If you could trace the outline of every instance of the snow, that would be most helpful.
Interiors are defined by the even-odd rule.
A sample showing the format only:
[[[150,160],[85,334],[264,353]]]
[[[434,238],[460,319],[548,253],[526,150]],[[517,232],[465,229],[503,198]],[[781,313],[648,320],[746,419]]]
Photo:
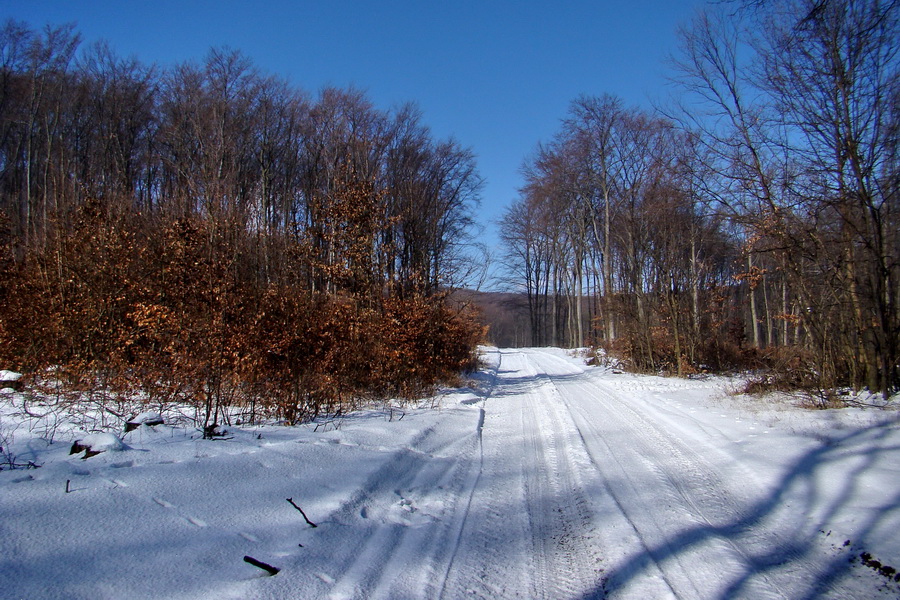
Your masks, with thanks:
[[[152,425],[161,424],[165,421],[159,412],[151,411],[143,411],[127,422],[135,425],[147,423]]]
[[[8,382],[14,382],[18,381],[22,378],[22,374],[20,373],[8,370],[0,370],[0,384]]]
[[[114,434],[107,432],[91,433],[77,440],[78,444],[83,447],[89,449],[93,452],[116,451],[122,451],[127,449],[122,440]]]
[[[802,410],[784,398],[733,396],[734,382],[720,378],[693,380],[617,374],[558,349],[485,350],[486,368],[466,388],[449,390],[417,406],[352,413],[329,427],[230,426],[228,439],[207,440],[194,428],[170,424],[138,428],[121,437],[126,449],[82,459],[68,454],[69,441],[85,435],[59,425],[54,444],[28,433],[42,430],[13,420],[16,411],[3,409],[0,426],[15,429],[13,448],[21,463],[36,462],[40,469],[0,470],[0,596],[14,598],[499,598],[896,598],[900,587],[887,569],[900,564],[900,424],[896,411],[857,408],[819,411]],[[246,555],[281,569],[274,576],[241,560]],[[22,393],[0,393],[0,405],[15,406]],[[318,526],[310,527],[288,497]]]

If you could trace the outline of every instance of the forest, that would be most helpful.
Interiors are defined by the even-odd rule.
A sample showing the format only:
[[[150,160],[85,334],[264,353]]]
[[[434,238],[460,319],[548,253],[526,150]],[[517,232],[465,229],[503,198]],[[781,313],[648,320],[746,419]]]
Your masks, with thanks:
[[[510,286],[526,299],[525,320],[502,334],[526,345],[594,346],[638,371],[687,375],[708,371],[751,368],[766,373],[755,382],[769,388],[802,388],[819,392],[822,398],[841,387],[884,392],[885,397],[900,388],[900,219],[898,144],[900,137],[900,6],[894,1],[799,1],[731,3],[703,13],[679,31],[680,45],[669,66],[674,96],[652,111],[628,106],[616,96],[582,96],[573,101],[556,135],[525,160],[522,194],[504,214],[500,228]]]
[[[195,406],[203,423],[216,423],[221,407],[235,403],[257,406],[293,424],[377,398],[415,398],[477,363],[477,344],[486,339],[510,345],[593,347],[597,356],[634,370],[685,376],[715,371],[752,370],[751,386],[811,390],[826,404],[838,389],[866,389],[889,396],[900,388],[900,59],[900,7],[897,2],[807,0],[745,1],[703,11],[679,30],[680,45],[669,62],[673,96],[652,109],[633,107],[614,95],[584,95],[573,100],[555,135],[526,157],[522,169],[524,184],[500,221],[500,265],[507,301],[481,306],[503,318],[484,316],[457,292],[485,275],[473,233],[482,184],[473,152],[453,139],[436,139],[414,104],[380,110],[358,89],[326,88],[314,95],[263,71],[239,51],[214,47],[203,59],[165,67],[119,56],[104,43],[84,44],[73,25],[31,27],[11,20],[0,29],[0,365],[26,373],[29,384],[49,395],[112,402],[137,392],[153,403],[182,402]]]
[[[345,410],[371,398],[415,398],[474,364],[476,345],[484,333],[469,309],[448,299],[448,291],[465,280],[469,237],[481,183],[471,151],[452,140],[436,140],[412,104],[390,111],[379,110],[357,89],[324,89],[315,97],[257,68],[248,57],[227,48],[212,49],[203,60],[163,68],[120,57],[102,42],[85,47],[73,26],[48,26],[40,31],[10,20],[0,30],[0,357],[3,367],[24,372],[30,386],[61,402],[90,400],[114,413],[117,400],[136,394],[159,407],[171,402],[192,405],[205,427],[216,423],[224,406],[239,404],[291,423]]]

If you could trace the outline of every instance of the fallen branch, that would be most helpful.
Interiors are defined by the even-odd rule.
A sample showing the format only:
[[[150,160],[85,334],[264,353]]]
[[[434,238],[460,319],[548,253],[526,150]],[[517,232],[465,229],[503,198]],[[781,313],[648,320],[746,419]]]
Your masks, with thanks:
[[[299,511],[304,518],[307,524],[314,528],[318,526],[309,519],[303,510],[298,505],[293,502],[292,498],[288,498],[287,500],[295,509]]]
[[[245,555],[243,559],[246,562],[250,564],[266,571],[273,576],[277,574],[281,570],[278,568],[258,560],[252,557]]]

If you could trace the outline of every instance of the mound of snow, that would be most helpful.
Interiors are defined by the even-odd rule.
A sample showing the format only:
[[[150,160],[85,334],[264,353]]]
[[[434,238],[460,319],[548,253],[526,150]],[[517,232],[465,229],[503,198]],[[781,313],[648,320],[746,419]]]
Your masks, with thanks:
[[[19,381],[23,375],[17,372],[6,370],[0,370],[0,383],[13,382]]]
[[[139,414],[125,424],[125,432],[127,433],[143,425],[152,426],[161,425],[165,423],[160,413],[151,411],[146,411]]]
[[[105,451],[122,451],[128,448],[119,437],[113,434],[112,433],[98,433],[90,434],[81,439],[74,441],[70,454],[75,454],[85,450],[87,451],[84,458],[87,458]]]
[[[22,377],[22,374],[17,372],[6,370],[0,370],[0,389],[11,388],[18,389],[19,382]]]
[[[128,422],[131,422],[129,423],[154,425],[165,423],[160,413],[151,411],[146,411],[139,414]]]

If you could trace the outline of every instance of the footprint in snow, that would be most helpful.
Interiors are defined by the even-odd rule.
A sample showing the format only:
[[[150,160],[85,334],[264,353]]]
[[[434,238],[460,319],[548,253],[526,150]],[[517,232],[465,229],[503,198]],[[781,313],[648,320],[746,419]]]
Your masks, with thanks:
[[[318,572],[320,573],[316,573],[316,576],[325,583],[329,585],[333,585],[337,581],[326,573]]]
[[[153,501],[155,502],[161,506],[168,509],[174,509],[175,507],[174,505],[162,499],[153,497]]]
[[[243,538],[251,542],[258,543],[259,539],[255,536],[249,533],[243,532],[239,532],[239,535]]]
[[[207,527],[207,523],[201,519],[189,516],[185,518],[188,522],[198,527]]]

